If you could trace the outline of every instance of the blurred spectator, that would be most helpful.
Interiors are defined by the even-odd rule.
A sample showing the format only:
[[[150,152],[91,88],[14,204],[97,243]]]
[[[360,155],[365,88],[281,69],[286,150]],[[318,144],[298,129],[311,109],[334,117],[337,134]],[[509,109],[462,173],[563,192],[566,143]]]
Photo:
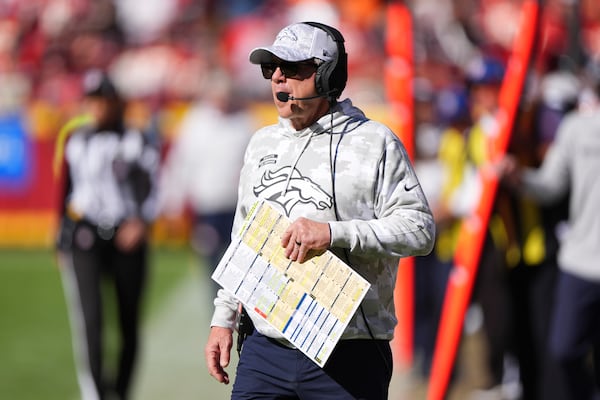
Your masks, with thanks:
[[[559,274],[555,294],[556,298],[552,314],[548,351],[551,358],[558,363],[565,378],[567,393],[563,398],[574,399],[596,399],[600,394],[600,363],[599,350],[600,326],[598,305],[600,301],[600,278],[597,267],[598,251],[597,239],[600,235],[600,222],[597,211],[600,183],[598,179],[600,140],[598,133],[600,125],[598,108],[591,110],[576,111],[567,115],[559,125],[556,137],[539,168],[521,168],[514,157],[507,157],[499,165],[499,170],[509,183],[515,186],[521,193],[544,204],[554,204],[562,199],[570,191],[568,228],[564,232],[558,253]]]
[[[120,85],[125,96],[129,98],[144,98],[151,102],[161,97],[169,79],[173,78],[175,72],[174,65],[177,58],[173,48],[164,43],[157,42],[150,45],[142,46],[131,46],[121,53],[111,66],[111,72],[113,75],[116,83]]]
[[[271,99],[271,94],[260,81],[255,79],[254,71],[248,67],[247,56],[248,49],[254,48],[260,43],[264,43],[276,34],[276,29],[275,24],[282,16],[276,13],[275,15],[265,14],[252,14],[238,17],[226,22],[221,39],[220,55],[221,59],[225,64],[225,68],[229,73],[231,81],[235,84],[236,91],[246,96],[250,96],[257,101],[265,101]]]
[[[0,114],[11,113],[20,114],[30,94],[31,84],[27,78],[17,67],[14,61],[10,56],[0,54],[0,86],[2,89],[0,92]]]
[[[65,106],[69,108],[73,107],[79,102],[82,89],[80,84],[81,78],[79,74],[73,72],[70,58],[68,54],[64,49],[58,48],[50,48],[45,53],[42,58],[33,96],[36,101],[43,101],[55,106]]]
[[[80,389],[82,399],[128,398],[138,355],[140,313],[147,272],[147,240],[148,226],[155,218],[155,176],[159,161],[158,150],[146,144],[142,132],[126,128],[123,121],[124,103],[108,77],[96,70],[85,75],[84,88],[85,92],[84,107],[92,118],[93,124],[80,126],[66,140],[64,152],[65,168],[63,206],[61,212],[61,227],[57,242],[71,318]],[[103,342],[104,332],[103,300],[106,288],[100,285],[105,277],[113,284],[116,295],[121,344],[116,373],[107,375]]]
[[[422,78],[417,78],[415,88],[416,147],[415,171],[420,180],[436,222],[436,240],[434,251],[428,255],[415,258],[415,289],[414,352],[417,372],[425,379],[429,375],[448,278],[452,265],[453,245],[447,240],[454,224],[458,225],[461,216],[453,216],[448,191],[450,177],[448,159],[443,159],[440,153],[447,153],[448,135],[455,130],[461,139],[468,124],[468,113],[465,91],[461,91],[459,87],[443,88],[435,94],[429,80]],[[440,147],[444,138],[444,150]]]
[[[478,8],[470,2],[464,2],[448,0],[441,1],[431,0],[411,1],[411,9],[414,14],[415,56],[416,62],[434,61],[458,67],[465,71],[469,63],[480,55],[481,49],[477,47],[481,38],[480,34],[481,29],[476,29],[470,24],[477,13]]]
[[[434,197],[434,205],[433,210],[438,229],[435,253],[441,262],[450,263],[454,255],[461,220],[471,212],[473,207],[472,201],[464,197],[472,195],[466,184],[471,181],[466,178],[471,176],[472,170],[467,163],[466,144],[468,129],[471,125],[467,90],[465,86],[459,83],[455,83],[441,89],[436,96],[436,117],[441,130],[437,152],[437,158],[441,167],[442,179],[438,195]]]
[[[152,41],[160,37],[175,18],[178,11],[178,1],[150,0],[113,0],[116,10],[120,25],[124,28],[128,37],[132,43],[144,44]]]
[[[490,218],[479,262],[473,294],[473,303],[471,310],[481,310],[483,315],[483,336],[487,351],[485,359],[489,380],[483,390],[474,392],[472,399],[485,398],[489,396],[501,396],[506,399],[517,399],[520,389],[514,376],[515,368],[515,361],[512,335],[514,327],[508,281],[509,267],[515,265],[516,239],[514,233],[514,222],[505,193],[498,191]],[[482,190],[477,171],[491,161],[488,148],[489,138],[497,134],[499,127],[497,119],[499,93],[505,70],[504,61],[495,56],[488,54],[471,62],[467,70],[467,77],[470,119],[473,125],[468,129],[464,142],[465,163],[461,182],[456,197],[468,216],[472,213]],[[466,325],[470,322],[467,317]]]
[[[217,70],[207,75],[198,99],[190,108],[183,118],[176,137],[164,164],[160,181],[161,205],[162,212],[168,217],[179,216],[188,206],[193,214],[192,246],[204,260],[208,267],[207,271],[210,276],[229,244],[237,197],[239,174],[243,161],[245,149],[254,128],[254,122],[246,106],[244,97],[235,93],[225,73]],[[218,287],[215,282],[213,293],[208,297],[214,298]]]
[[[550,318],[554,303],[554,292],[556,276],[558,271],[557,256],[559,238],[558,234],[567,216],[567,199],[554,206],[540,206],[527,199],[516,196],[511,199],[520,247],[520,261],[510,270],[510,286],[515,324],[515,345],[519,363],[519,370],[523,391],[523,398],[535,400],[565,399],[565,395],[562,390],[562,380],[553,362],[548,356],[548,335],[550,324]],[[528,109],[523,109],[509,150],[525,165],[539,166],[545,157],[548,148],[554,140],[557,129],[565,114],[571,111],[575,106],[580,88],[579,80],[562,65],[557,57],[549,57],[545,73],[540,82],[540,93],[534,105]]]

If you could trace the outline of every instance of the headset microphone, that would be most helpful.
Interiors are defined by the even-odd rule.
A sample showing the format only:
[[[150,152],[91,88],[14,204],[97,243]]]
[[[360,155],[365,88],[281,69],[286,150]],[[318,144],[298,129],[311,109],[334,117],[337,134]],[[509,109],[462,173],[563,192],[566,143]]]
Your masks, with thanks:
[[[276,95],[277,99],[282,102],[286,102],[290,100],[308,100],[322,97],[326,97],[329,96],[329,93],[314,95],[316,96],[302,97],[295,97],[285,92],[277,92]]]

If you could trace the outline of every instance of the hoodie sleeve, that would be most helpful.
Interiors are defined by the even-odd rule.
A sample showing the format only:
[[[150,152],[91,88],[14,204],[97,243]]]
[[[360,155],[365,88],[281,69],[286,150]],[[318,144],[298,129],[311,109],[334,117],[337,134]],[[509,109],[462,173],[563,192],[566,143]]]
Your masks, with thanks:
[[[577,124],[577,118],[572,114],[565,118],[558,129],[556,139],[550,147],[542,164],[539,169],[526,168],[522,177],[523,183],[523,192],[527,195],[535,199],[543,204],[552,204],[561,199],[566,193],[570,186],[570,166],[572,162],[573,147],[575,142],[574,138],[580,130]]]
[[[372,219],[354,219],[330,222],[331,234],[331,246],[350,249],[352,253],[388,255],[402,257],[428,254],[433,248],[435,236],[435,224],[425,196],[404,147],[391,131],[387,134],[375,173],[376,184],[372,187],[374,210]]]
[[[211,321],[210,327],[215,326],[229,328],[235,331],[237,319],[238,301],[224,289],[219,289],[214,302],[215,309]]]

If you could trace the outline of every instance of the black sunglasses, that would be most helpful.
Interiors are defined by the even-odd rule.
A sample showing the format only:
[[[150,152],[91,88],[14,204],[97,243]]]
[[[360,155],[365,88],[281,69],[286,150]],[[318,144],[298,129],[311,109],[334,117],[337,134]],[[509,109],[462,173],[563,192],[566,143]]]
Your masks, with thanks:
[[[284,76],[289,79],[290,78],[305,78],[311,75],[316,70],[317,66],[315,63],[309,62],[301,62],[297,63],[285,62],[281,62],[277,63],[267,63],[261,64],[261,68],[262,74],[265,79],[271,79],[273,75],[277,68],[279,68]]]

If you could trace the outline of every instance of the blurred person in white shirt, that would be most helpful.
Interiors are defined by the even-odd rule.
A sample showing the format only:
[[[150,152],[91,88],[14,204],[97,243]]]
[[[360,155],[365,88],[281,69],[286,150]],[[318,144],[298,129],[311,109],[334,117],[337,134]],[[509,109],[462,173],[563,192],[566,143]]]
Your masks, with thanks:
[[[233,93],[227,75],[221,70],[208,75],[198,100],[192,104],[184,116],[178,129],[178,133],[166,158],[160,178],[160,201],[162,214],[168,218],[178,217],[188,207],[193,215],[191,246],[208,265],[211,274],[230,242],[230,237],[237,199],[239,174],[243,161],[244,152],[254,127],[252,116],[243,105],[241,100],[243,96]]]

